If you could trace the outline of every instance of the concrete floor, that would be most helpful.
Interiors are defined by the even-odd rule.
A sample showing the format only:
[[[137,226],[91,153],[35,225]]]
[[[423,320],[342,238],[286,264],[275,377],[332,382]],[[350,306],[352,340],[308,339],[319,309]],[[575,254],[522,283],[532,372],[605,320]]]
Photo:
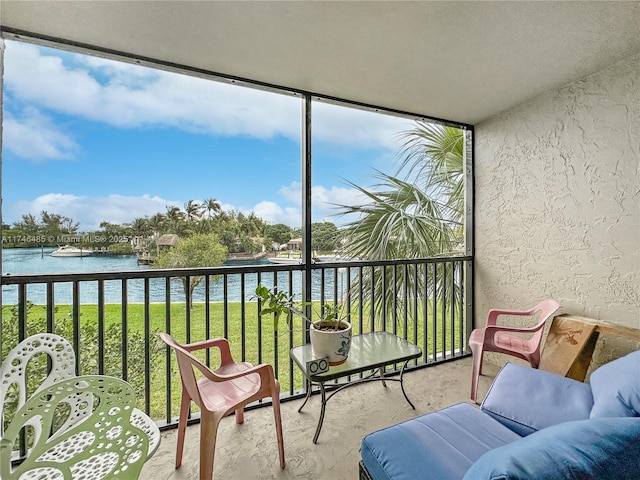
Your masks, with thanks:
[[[417,409],[413,410],[405,400],[397,382],[387,382],[387,389],[379,382],[364,383],[341,391],[329,401],[323,427],[316,445],[312,441],[317,422],[321,398],[316,394],[309,400],[302,413],[296,412],[304,400],[289,401],[282,404],[282,419],[285,447],[286,469],[279,468],[272,409],[268,407],[245,412],[245,424],[237,425],[233,417],[227,417],[221,423],[218,434],[213,477],[222,480],[302,479],[317,480],[345,480],[358,478],[359,449],[362,438],[369,433],[394,424],[456,403],[469,401],[471,368],[471,357],[405,374],[405,391]],[[176,430],[164,431],[158,451],[145,465],[141,478],[157,480],[164,479],[178,480],[199,478],[199,424],[187,428],[183,463],[180,469],[174,470]],[[499,367],[485,362],[484,375],[480,377],[478,402],[482,400]]]

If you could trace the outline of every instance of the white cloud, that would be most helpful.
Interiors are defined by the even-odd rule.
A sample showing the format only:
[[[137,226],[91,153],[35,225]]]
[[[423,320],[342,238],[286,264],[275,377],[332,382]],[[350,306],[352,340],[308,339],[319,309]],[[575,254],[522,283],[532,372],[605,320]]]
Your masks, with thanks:
[[[360,205],[368,202],[367,197],[355,188],[334,186],[332,187],[327,187],[320,185],[316,185],[312,187],[312,222],[329,221],[338,225],[342,225],[354,219],[355,215],[338,215],[339,210],[335,205]],[[274,223],[283,223],[294,226],[300,226],[300,211],[302,206],[301,191],[301,184],[298,182],[292,182],[288,185],[282,186],[278,191],[279,195],[284,198],[286,202],[290,203],[296,207],[291,209],[297,213],[296,222],[279,221]],[[278,208],[278,215],[272,214],[275,217],[282,218],[282,209],[276,204],[272,202],[262,202]]]
[[[316,185],[312,187],[312,202],[315,207],[326,206],[332,204],[338,204],[351,205],[360,204],[366,200],[366,196],[353,187],[341,187],[335,186],[328,188],[321,185]],[[298,182],[292,182],[288,185],[282,186],[277,192],[288,201],[298,206],[301,206],[301,184]]]
[[[294,204],[300,207],[302,202],[301,191],[301,182],[292,182],[288,185],[284,185],[278,190],[278,194],[283,197],[289,202]]]
[[[39,220],[41,211],[45,210],[52,214],[57,214],[72,218],[76,222],[80,222],[80,230],[85,231],[98,229],[101,222],[106,221],[113,223],[122,224],[131,222],[134,218],[143,217],[165,212],[167,206],[182,206],[182,202],[164,199],[158,196],[143,195],[138,197],[118,195],[111,195],[103,197],[94,197],[55,193],[50,193],[38,197],[31,201],[22,201],[11,204],[5,205],[3,214],[5,222],[12,223],[21,219],[22,215],[31,213]]]
[[[222,203],[221,206],[221,210],[225,212],[230,212],[238,209],[232,204],[228,203]]]
[[[73,158],[80,148],[71,136],[62,131],[53,121],[50,117],[44,115],[35,109],[28,107],[23,111],[21,117],[16,117],[7,112],[3,121],[3,145],[18,157],[31,159],[35,162],[42,162],[48,160],[64,160]]]
[[[281,135],[297,141],[300,137],[301,100],[293,96],[276,94],[124,63],[64,52],[55,57],[55,51],[8,40],[5,55],[5,84],[7,94],[19,101],[26,102],[34,107],[125,128],[164,126],[213,135],[267,138]],[[314,140],[364,148],[398,148],[397,132],[404,130],[409,124],[408,120],[317,102],[313,102]]]
[[[48,51],[35,46],[16,42],[7,42],[5,58],[5,84],[8,91],[19,100],[47,109],[120,127],[136,127],[154,125],[169,126],[191,131],[220,135],[247,135],[260,138],[282,135],[299,138],[300,103],[295,98],[172,73],[129,64],[77,55],[64,54],[77,60],[71,64],[65,64],[61,57],[53,56]]]
[[[339,226],[344,225],[356,219],[358,215],[352,214],[344,215],[338,214],[340,210],[336,205],[361,205],[367,202],[367,197],[356,189],[348,187],[340,187],[334,186],[329,188],[322,186],[314,186],[312,189],[312,203],[314,207],[313,217],[313,222],[329,221]]]
[[[312,200],[314,207],[329,214],[335,214],[335,205],[360,205],[367,202],[367,197],[358,190],[354,188],[333,186],[329,188],[322,186],[314,186],[312,189]]]
[[[402,142],[397,133],[411,129],[413,124],[410,120],[389,115],[383,115],[357,109],[316,102],[313,106],[313,135],[315,139],[339,145],[356,146],[363,148],[384,148],[394,151],[399,150]]]
[[[256,216],[272,224],[277,224],[281,223],[293,227],[299,227],[301,223],[301,213],[299,209],[294,207],[283,207],[274,202],[268,201],[262,201],[255,206],[253,210]]]

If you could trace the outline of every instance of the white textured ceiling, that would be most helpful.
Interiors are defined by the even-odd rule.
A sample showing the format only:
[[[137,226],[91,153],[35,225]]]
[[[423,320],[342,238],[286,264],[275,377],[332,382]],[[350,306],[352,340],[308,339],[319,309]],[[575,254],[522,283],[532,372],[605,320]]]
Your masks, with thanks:
[[[406,111],[463,123],[476,124],[544,92],[565,85],[640,51],[640,1],[584,2],[403,2],[333,1],[329,2],[169,1],[30,1],[0,0],[0,24],[5,27],[249,79],[290,88]]]

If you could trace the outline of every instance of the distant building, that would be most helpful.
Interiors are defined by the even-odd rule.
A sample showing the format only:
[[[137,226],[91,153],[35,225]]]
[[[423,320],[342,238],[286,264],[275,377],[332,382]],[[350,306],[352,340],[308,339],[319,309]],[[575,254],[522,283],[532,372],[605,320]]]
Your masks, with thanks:
[[[157,239],[156,243],[158,247],[171,247],[175,246],[180,237],[176,234],[163,234]]]
[[[288,249],[292,251],[298,251],[302,249],[302,238],[294,238],[296,239],[291,239],[287,244]]]

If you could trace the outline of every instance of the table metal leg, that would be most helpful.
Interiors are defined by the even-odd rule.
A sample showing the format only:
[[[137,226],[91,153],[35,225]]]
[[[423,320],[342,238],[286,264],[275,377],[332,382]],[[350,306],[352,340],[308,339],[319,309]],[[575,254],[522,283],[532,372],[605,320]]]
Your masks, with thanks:
[[[322,427],[324,418],[326,405],[327,401],[325,388],[323,383],[319,383],[320,388],[321,392],[321,409],[319,418],[316,430],[313,439],[313,443],[316,444]]]
[[[305,380],[307,391],[305,399],[302,405],[299,407],[298,412],[299,413],[301,412],[304,406],[305,406],[311,395],[312,389],[312,384],[309,380]]]
[[[402,392],[405,398],[411,407],[415,410],[415,406],[413,404],[409,399],[405,391],[404,387],[403,378],[404,370],[408,363],[408,361],[403,364],[403,365],[400,372],[400,383]]]
[[[387,385],[386,384],[384,376],[384,367],[380,367],[379,370],[380,378],[384,387],[386,388]]]

